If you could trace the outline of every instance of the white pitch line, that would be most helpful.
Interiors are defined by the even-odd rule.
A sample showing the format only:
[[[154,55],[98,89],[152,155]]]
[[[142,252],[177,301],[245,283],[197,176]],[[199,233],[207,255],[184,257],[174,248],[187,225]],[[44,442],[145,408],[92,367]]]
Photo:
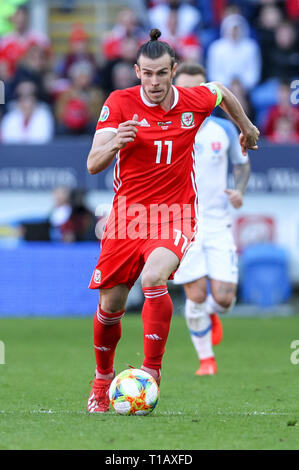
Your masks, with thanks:
[[[243,416],[283,416],[294,415],[294,412],[275,412],[259,411],[237,412],[223,412],[219,411],[215,413],[198,413],[194,415],[187,413],[178,411],[176,412],[167,411],[163,412],[156,411],[158,412],[153,415],[164,416],[190,416],[190,418],[198,418],[210,416]],[[0,410],[0,414],[4,415],[7,414],[15,415],[20,414],[31,414],[62,415],[84,415],[88,416],[91,414],[86,411],[82,410],[57,410],[57,411],[49,409],[50,410],[18,410],[20,411],[12,410]],[[111,415],[119,416],[116,412],[110,411],[108,416]]]

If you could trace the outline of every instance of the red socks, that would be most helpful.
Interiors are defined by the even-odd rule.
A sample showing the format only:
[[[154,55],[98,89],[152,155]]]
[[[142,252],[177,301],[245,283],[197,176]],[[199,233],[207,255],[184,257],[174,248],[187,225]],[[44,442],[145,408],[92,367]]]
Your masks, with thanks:
[[[143,328],[144,350],[145,358],[143,364],[145,367],[158,370],[160,369],[171,322],[173,307],[172,301],[168,293],[167,286],[165,285],[161,286],[146,287],[142,289],[145,296],[145,300],[142,312]]]
[[[171,322],[173,307],[172,301],[168,293],[167,285],[142,288],[146,299],[145,300],[142,311],[143,330],[144,352],[145,357],[143,365],[148,368],[158,370],[160,369]],[[97,369],[98,373],[105,375],[113,372],[113,366],[115,351],[117,345],[121,337],[121,320],[125,312],[121,311],[113,314],[106,313],[99,306],[97,312],[94,317],[94,344]]]
[[[121,319],[125,312],[123,311],[111,314],[105,313],[99,306],[94,318],[94,344],[97,369],[98,372],[105,375],[113,372],[113,365],[116,346],[121,337]]]

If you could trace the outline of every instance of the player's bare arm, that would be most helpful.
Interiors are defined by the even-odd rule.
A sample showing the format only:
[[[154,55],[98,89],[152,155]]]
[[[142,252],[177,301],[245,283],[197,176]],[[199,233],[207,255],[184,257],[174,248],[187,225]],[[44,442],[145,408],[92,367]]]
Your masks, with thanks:
[[[229,200],[233,207],[237,209],[243,205],[243,196],[245,192],[248,182],[250,175],[250,161],[244,164],[235,164],[233,168],[235,184],[235,189],[228,189],[225,191],[229,198]]]
[[[258,149],[257,143],[260,133],[258,129],[249,119],[245,113],[239,101],[232,92],[220,83],[214,82],[221,92],[222,96],[222,100],[220,106],[233,120],[237,125],[241,131],[240,138],[240,143],[242,150],[242,152],[245,156],[247,153],[247,149],[256,150]]]
[[[139,124],[137,115],[134,115],[132,120],[129,120],[119,125],[116,133],[111,131],[106,131],[95,135],[90,152],[89,153],[87,161],[87,168],[90,174],[96,174],[102,171],[110,165],[118,151],[130,142],[134,141],[136,137]]]

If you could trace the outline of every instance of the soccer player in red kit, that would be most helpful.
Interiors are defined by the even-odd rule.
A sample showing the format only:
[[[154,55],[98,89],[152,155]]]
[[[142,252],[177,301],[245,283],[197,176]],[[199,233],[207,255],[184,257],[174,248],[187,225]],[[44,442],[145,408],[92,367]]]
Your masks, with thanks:
[[[96,372],[87,406],[89,412],[105,412],[109,410],[108,390],[115,373],[113,367],[115,351],[121,335],[121,323],[129,291],[142,271],[142,284],[145,300],[142,311],[144,354],[142,369],[148,372],[160,383],[162,361],[172,316],[172,302],[167,289],[167,280],[172,277],[192,239],[196,228],[196,188],[194,174],[193,148],[195,136],[204,119],[210,115],[216,105],[220,105],[235,121],[241,130],[240,143],[245,155],[247,148],[256,149],[259,132],[246,116],[238,100],[221,84],[212,83],[190,89],[174,87],[172,83],[177,67],[174,50],[166,43],[158,40],[161,31],[155,29],[150,32],[151,39],[139,48],[135,69],[142,85],[111,93],[102,109],[87,163],[88,170],[92,175],[102,171],[116,158],[114,170],[114,185],[115,195],[112,208],[103,236],[101,253],[90,283],[90,288],[100,290],[100,300],[94,319],[94,343],[96,362]]]

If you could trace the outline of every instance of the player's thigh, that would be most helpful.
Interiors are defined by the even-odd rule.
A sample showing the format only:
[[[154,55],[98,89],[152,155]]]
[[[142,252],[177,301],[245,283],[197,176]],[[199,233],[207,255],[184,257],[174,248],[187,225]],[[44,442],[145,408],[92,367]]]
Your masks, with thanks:
[[[179,263],[179,258],[174,252],[167,248],[163,247],[157,247],[150,253],[145,263],[142,273],[142,286],[147,287],[165,284],[172,272],[175,271]]]
[[[213,279],[210,279],[210,283],[211,293],[216,302],[225,308],[229,308],[234,300],[236,295],[237,287],[237,283],[225,282]]]
[[[202,278],[196,280],[192,282],[184,284],[184,290],[187,298],[197,303],[201,303],[205,301],[207,294],[206,281],[206,277],[202,277]]]
[[[108,313],[114,313],[120,311],[125,310],[125,307],[129,291],[128,287],[124,284],[120,284],[115,286],[111,288],[104,289],[100,289],[99,293],[100,297],[100,301],[99,302],[102,309],[103,310]]]
[[[217,233],[213,233],[207,237],[207,241],[205,244],[205,249],[207,272],[208,278],[226,283],[238,284],[238,261],[235,244],[230,230],[228,229]]]
[[[179,266],[179,267],[174,276],[174,284],[191,284],[199,279],[204,278],[207,274],[207,270],[205,258],[205,252],[203,244],[195,240],[190,246],[186,253],[184,255]]]

